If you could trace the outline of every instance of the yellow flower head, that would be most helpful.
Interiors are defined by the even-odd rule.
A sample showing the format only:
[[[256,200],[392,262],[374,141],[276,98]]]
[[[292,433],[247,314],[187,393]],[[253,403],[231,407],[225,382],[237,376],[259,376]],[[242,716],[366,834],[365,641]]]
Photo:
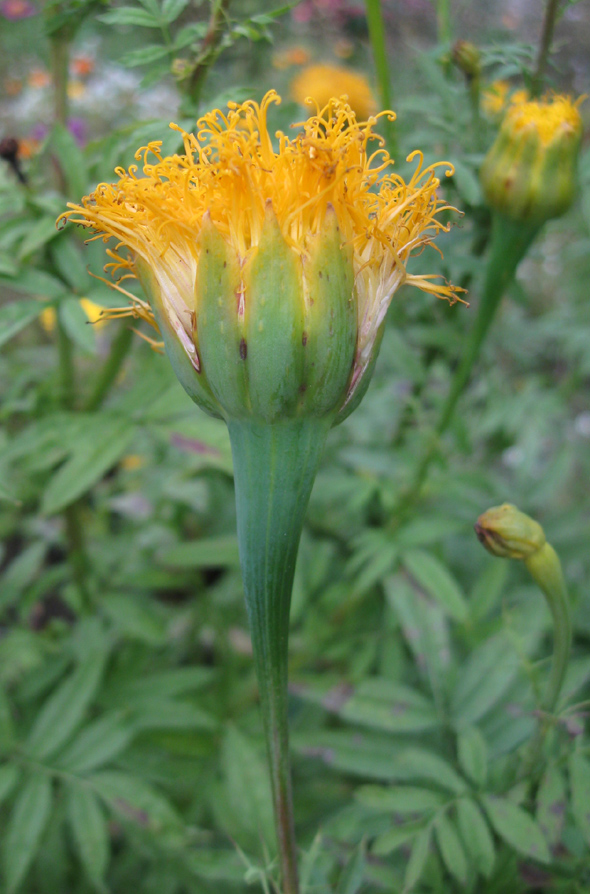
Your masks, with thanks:
[[[482,91],[481,100],[481,105],[483,113],[492,120],[498,121],[505,110],[512,104],[519,104],[528,101],[528,93],[525,89],[512,90],[511,85],[506,80],[496,80],[489,85],[486,89]]]
[[[582,124],[579,107],[583,97],[574,102],[569,96],[550,95],[538,100],[518,99],[513,98],[505,113],[497,139],[485,158],[481,171],[481,179],[486,197],[491,207],[513,219],[538,223],[560,215],[571,205],[575,193],[577,159],[582,135]]]
[[[303,70],[291,83],[291,93],[294,99],[302,105],[306,104],[309,98],[321,108],[327,105],[334,96],[346,96],[349,105],[359,119],[366,119],[375,114],[377,110],[377,105],[368,81],[365,76],[344,67],[329,65],[313,65]]]
[[[345,100],[332,100],[298,127],[293,139],[278,131],[278,150],[273,146],[266,123],[269,106],[281,99],[270,91],[260,103],[229,104],[228,114],[215,110],[198,120],[195,135],[181,131],[184,153],[162,158],[159,141],[141,149],[135,157],[143,161],[142,177],[135,167],[117,170],[118,182],[102,185],[63,216],[96,231],[96,238],[117,239],[116,249],[110,251],[112,270],[138,276],[146,288],[163,334],[172,332],[196,371],[210,379],[206,355],[222,331],[227,344],[235,344],[241,360],[254,364],[255,345],[273,327],[280,332],[296,325],[268,317],[275,293],[284,314],[290,301],[294,305],[300,339],[309,357],[316,314],[335,315],[326,308],[333,299],[353,309],[352,353],[345,366],[348,398],[371,360],[380,327],[393,292],[405,282],[454,301],[458,290],[432,276],[407,274],[405,262],[447,227],[437,216],[447,207],[438,196],[437,165],[423,167],[422,153],[412,153],[408,160],[418,159],[417,169],[407,184],[398,174],[386,173],[391,160],[373,131],[376,118],[360,124]],[[334,266],[332,281],[340,283],[341,296],[332,299],[328,284],[330,264]],[[137,315],[146,317],[148,305],[131,295]],[[213,385],[214,403],[224,404]],[[327,336],[332,337],[334,325],[326,323]],[[223,362],[232,370],[232,353]],[[452,166],[440,162],[450,175]],[[215,319],[214,335],[207,335]]]

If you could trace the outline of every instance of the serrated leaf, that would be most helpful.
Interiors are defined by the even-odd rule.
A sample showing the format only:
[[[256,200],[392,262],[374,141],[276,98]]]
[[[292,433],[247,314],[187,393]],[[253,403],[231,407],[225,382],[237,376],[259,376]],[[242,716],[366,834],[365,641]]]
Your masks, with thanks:
[[[468,613],[468,607],[464,596],[458,584],[446,568],[433,556],[424,550],[408,550],[403,556],[403,562],[408,571],[421,587],[440,604],[449,616],[460,622],[466,620]]]
[[[6,894],[14,894],[22,883],[37,853],[41,837],[48,821],[51,809],[52,795],[50,778],[45,775],[34,775],[24,785],[15,801],[5,834],[3,844]]]
[[[457,802],[457,819],[463,842],[477,869],[486,878],[490,877],[494,866],[495,854],[493,838],[486,820],[479,806],[471,799],[462,798]]]
[[[105,815],[97,797],[91,789],[82,784],[73,784],[68,787],[67,804],[67,815],[75,844],[82,864],[89,879],[97,889],[102,892],[107,890],[103,881],[109,860],[110,847],[107,823]]]
[[[500,635],[486,641],[475,650],[471,654],[457,674],[457,683],[452,696],[451,708],[456,724],[460,727],[470,725],[476,722],[482,717],[496,704],[518,674],[518,657],[512,645]]]
[[[572,809],[578,825],[588,844],[590,844],[590,762],[583,757],[579,752],[575,752],[570,756],[569,767],[572,802]]]
[[[424,820],[413,821],[413,822],[395,826],[375,838],[370,851],[377,856],[386,856],[413,839],[424,827]]]
[[[170,51],[166,46],[156,45],[149,45],[129,52],[120,58],[120,63],[127,67],[134,67],[151,63],[164,58],[168,55]]]
[[[86,773],[97,769],[115,758],[127,748],[133,737],[133,732],[123,720],[123,712],[116,712],[102,717],[85,726],[57,759],[58,765],[77,775]]]
[[[355,792],[355,798],[364,806],[376,811],[404,815],[421,814],[435,811],[444,805],[449,798],[438,791],[410,786],[402,786],[398,785],[393,787],[371,786],[363,786]]]
[[[189,4],[190,0],[164,0],[162,7],[162,18],[169,24],[175,21]]]
[[[65,330],[71,339],[84,351],[88,353],[94,353],[96,350],[96,341],[94,329],[89,323],[88,317],[83,309],[79,299],[73,297],[61,300],[58,311],[60,320]]]
[[[100,796],[121,818],[148,829],[154,834],[160,835],[163,842],[178,842],[183,826],[181,819],[175,809],[163,795],[145,781],[122,772],[105,770],[89,775],[88,782]]]
[[[98,691],[104,667],[105,658],[99,654],[93,654],[60,684],[43,705],[38,715],[24,747],[27,754],[38,759],[45,759],[54,754],[70,737],[81,723],[88,708]]]
[[[0,346],[6,343],[39,316],[48,305],[46,303],[36,300],[27,300],[8,303],[0,307]]]
[[[11,763],[8,763],[0,766],[0,803],[2,803],[11,793],[20,779],[21,771],[19,767]]]
[[[169,548],[158,556],[159,562],[164,565],[179,568],[239,567],[239,558],[237,537],[233,535],[224,535],[217,537],[206,538],[189,543],[181,543]]]
[[[350,856],[339,877],[336,894],[358,894],[363,884],[366,858],[366,846],[363,839]]]
[[[404,893],[409,892],[413,889],[420,879],[424,870],[428,856],[430,846],[431,832],[431,828],[429,825],[419,833],[415,838],[411,853],[406,869],[404,880]]]
[[[84,429],[80,433],[78,441],[72,445],[73,454],[66,462],[51,478],[43,496],[42,512],[49,515],[57,513],[70,504],[96,484],[123,454],[128,447],[135,433],[135,424],[128,418],[115,416],[104,413],[98,413],[92,417],[86,417]]]
[[[453,823],[445,813],[438,816],[434,824],[435,837],[444,863],[448,871],[461,885],[466,886],[468,871],[466,856],[458,834]]]
[[[145,9],[140,9],[136,7],[119,7],[99,16],[98,19],[106,24],[127,25],[133,25],[150,28],[159,28],[161,24],[159,17]]]
[[[541,781],[537,795],[537,807],[536,818],[547,841],[553,846],[560,844],[567,810],[567,795],[563,774],[557,766],[551,765],[546,770]],[[572,783],[572,796],[574,813],[576,813],[576,803],[581,794],[576,795]],[[590,803],[590,785],[586,793],[588,797],[585,803],[588,811]],[[584,828],[578,819],[579,827]]]
[[[480,731],[475,727],[468,727],[459,734],[457,743],[459,761],[463,769],[473,782],[480,786],[484,786],[487,775],[487,746],[484,738]]]
[[[494,829],[503,840],[517,851],[533,859],[546,863],[551,862],[551,857],[547,843],[539,826],[531,816],[521,808],[504,798],[493,796],[482,796],[483,806]]]

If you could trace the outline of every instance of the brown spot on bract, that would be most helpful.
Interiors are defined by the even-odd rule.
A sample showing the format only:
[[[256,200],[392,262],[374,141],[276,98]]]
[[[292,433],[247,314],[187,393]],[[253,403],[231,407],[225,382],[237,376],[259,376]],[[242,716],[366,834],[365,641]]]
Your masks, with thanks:
[[[240,339],[239,350],[240,357],[242,360],[246,360],[247,356],[247,344],[244,338]]]
[[[304,393],[305,392],[307,388],[307,384],[306,383],[302,383],[299,388],[299,392],[302,393]]]
[[[308,337],[307,334],[308,333],[304,331],[302,334],[302,345],[305,346],[306,346]]]

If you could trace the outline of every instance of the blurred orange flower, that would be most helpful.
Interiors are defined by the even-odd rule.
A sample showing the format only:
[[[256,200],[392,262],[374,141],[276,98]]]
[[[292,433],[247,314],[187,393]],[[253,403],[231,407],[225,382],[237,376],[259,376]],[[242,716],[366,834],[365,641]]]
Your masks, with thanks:
[[[307,98],[312,98],[321,109],[334,97],[346,96],[350,106],[354,111],[358,119],[365,120],[377,112],[377,105],[368,81],[364,75],[343,67],[328,65],[314,65],[307,68],[292,81],[291,92],[295,100],[301,104],[305,104]]]

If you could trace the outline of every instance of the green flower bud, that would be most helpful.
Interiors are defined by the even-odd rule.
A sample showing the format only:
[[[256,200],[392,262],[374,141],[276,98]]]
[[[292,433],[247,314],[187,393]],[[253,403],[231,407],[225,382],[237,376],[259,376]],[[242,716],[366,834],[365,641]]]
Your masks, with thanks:
[[[491,508],[481,515],[475,525],[475,530],[478,538],[488,551],[499,557],[525,560],[541,549],[546,544],[545,535],[541,526],[535,521],[512,505],[507,503],[500,506]]]
[[[480,76],[481,70],[480,52],[474,44],[468,41],[462,40],[458,40],[454,45],[452,51],[452,56],[453,62],[457,68],[463,72],[469,80]]]
[[[563,214],[570,206],[575,196],[577,159],[582,135],[582,123],[578,108],[580,100],[574,103],[567,96],[553,96],[543,100],[514,102],[508,107],[497,138],[484,160],[480,175],[484,193],[489,204],[493,209],[514,220],[540,224],[549,219]]]

